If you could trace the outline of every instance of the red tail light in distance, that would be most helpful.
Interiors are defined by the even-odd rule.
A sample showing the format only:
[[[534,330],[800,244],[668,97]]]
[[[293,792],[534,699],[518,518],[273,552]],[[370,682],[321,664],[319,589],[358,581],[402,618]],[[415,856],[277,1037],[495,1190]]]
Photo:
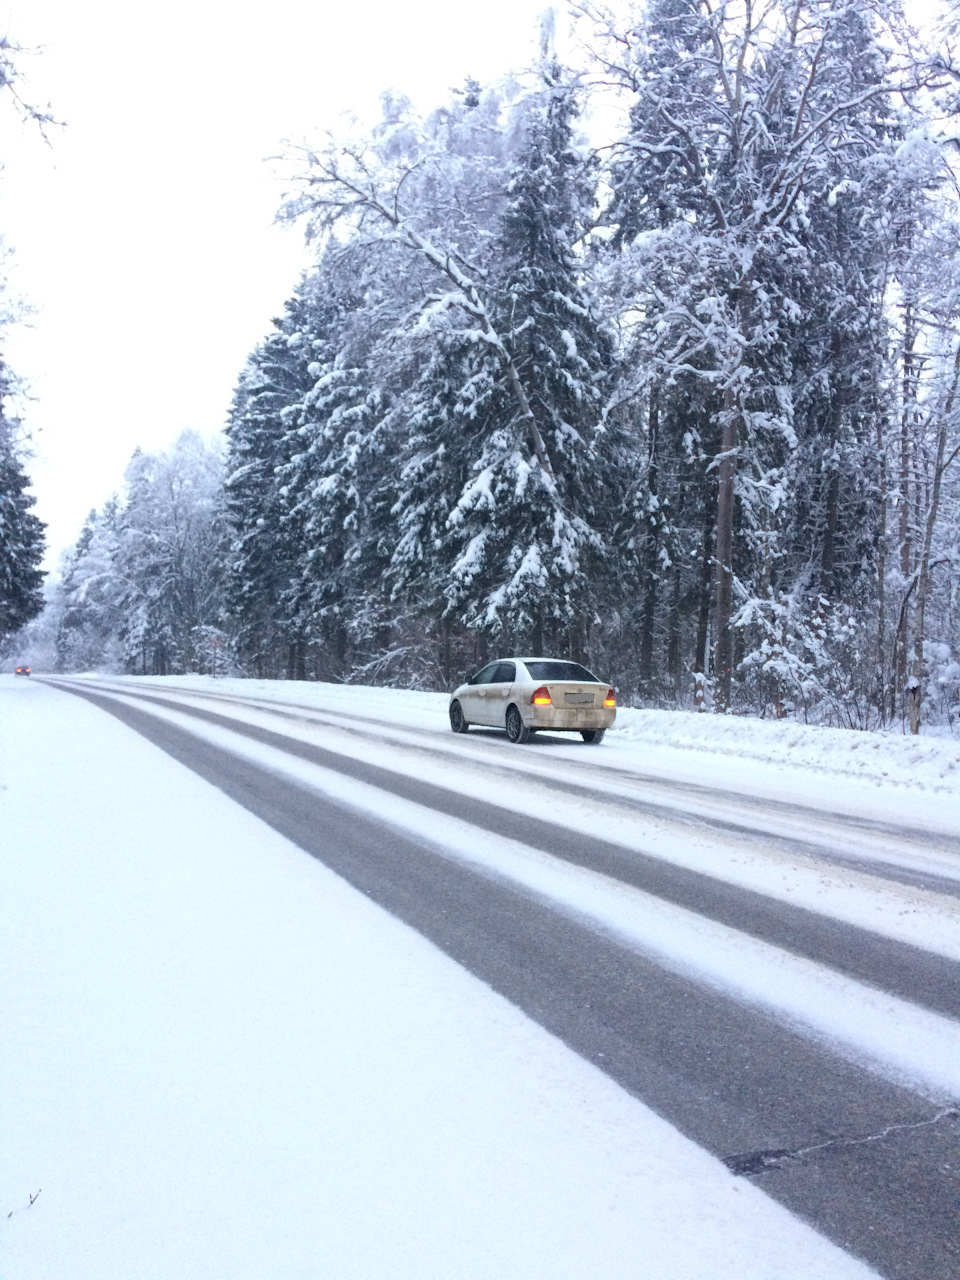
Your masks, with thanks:
[[[533,692],[531,699],[531,704],[539,706],[548,706],[553,705],[549,691],[546,686],[541,686]]]

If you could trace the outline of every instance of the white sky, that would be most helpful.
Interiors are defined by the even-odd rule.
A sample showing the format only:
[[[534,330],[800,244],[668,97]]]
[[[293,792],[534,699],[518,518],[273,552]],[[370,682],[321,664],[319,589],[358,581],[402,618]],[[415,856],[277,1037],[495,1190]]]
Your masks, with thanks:
[[[0,99],[0,232],[14,252],[10,284],[35,310],[30,327],[15,326],[3,350],[13,369],[27,379],[34,397],[25,415],[36,450],[29,467],[50,542],[49,564],[75,539],[86,514],[118,488],[133,448],[160,449],[188,425],[208,434],[222,427],[240,365],[282,307],[305,260],[300,234],[271,224],[282,191],[264,158],[276,154],[282,139],[314,136],[348,110],[372,119],[382,89],[400,87],[427,110],[469,74],[485,81],[528,61],[545,0],[380,0],[347,6],[316,0],[168,0],[161,6],[122,0],[13,0],[0,7],[0,30],[16,43],[43,51],[20,59],[28,100],[50,106],[67,127],[50,131],[50,147]]]

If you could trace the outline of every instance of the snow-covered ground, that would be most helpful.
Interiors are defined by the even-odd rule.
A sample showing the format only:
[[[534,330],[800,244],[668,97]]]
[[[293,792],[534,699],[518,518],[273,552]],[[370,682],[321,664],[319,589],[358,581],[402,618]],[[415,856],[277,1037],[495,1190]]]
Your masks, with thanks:
[[[243,1279],[468,1280],[686,1280],[845,1280],[872,1274],[693,1144],[426,942],[175,761],[91,705],[35,681],[0,676],[0,839],[4,892],[0,1010],[6,1047],[0,1059],[5,1280]],[[751,782],[795,797],[829,785],[838,805],[867,806],[952,831],[959,784],[944,741],[901,776],[873,764],[900,758],[900,744],[876,747],[867,776],[849,776],[849,747],[830,745],[804,769],[786,767],[816,730],[753,737],[709,716],[718,729],[648,724],[655,713],[627,713],[601,750],[559,747],[618,776],[626,765],[716,781],[751,764]],[[218,681],[215,690],[381,717],[408,731],[442,730],[446,697],[384,690]],[[718,759],[699,733],[727,733]],[[212,681],[163,681],[162,686],[211,690]],[[882,904],[858,907],[882,932]],[[947,921],[938,949],[953,954]]]

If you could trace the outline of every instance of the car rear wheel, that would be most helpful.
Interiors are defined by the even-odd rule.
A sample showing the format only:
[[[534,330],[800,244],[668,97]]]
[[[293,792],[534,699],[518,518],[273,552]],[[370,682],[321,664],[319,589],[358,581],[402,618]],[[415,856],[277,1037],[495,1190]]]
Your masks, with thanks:
[[[585,744],[597,745],[603,741],[605,733],[604,729],[596,730],[581,730],[581,736]]]
[[[453,732],[461,734],[468,731],[469,725],[463,714],[461,704],[456,700],[451,703],[449,710],[450,725]]]
[[[506,715],[506,733],[511,743],[520,745],[529,742],[533,731],[524,723],[518,708],[512,704],[508,709]]]

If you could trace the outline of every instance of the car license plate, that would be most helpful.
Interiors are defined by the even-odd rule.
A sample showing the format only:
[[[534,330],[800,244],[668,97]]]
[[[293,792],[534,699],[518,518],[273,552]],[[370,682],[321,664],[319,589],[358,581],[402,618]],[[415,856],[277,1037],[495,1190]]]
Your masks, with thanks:
[[[565,693],[564,698],[565,704],[569,705],[592,706],[594,703],[594,695],[591,693]]]

